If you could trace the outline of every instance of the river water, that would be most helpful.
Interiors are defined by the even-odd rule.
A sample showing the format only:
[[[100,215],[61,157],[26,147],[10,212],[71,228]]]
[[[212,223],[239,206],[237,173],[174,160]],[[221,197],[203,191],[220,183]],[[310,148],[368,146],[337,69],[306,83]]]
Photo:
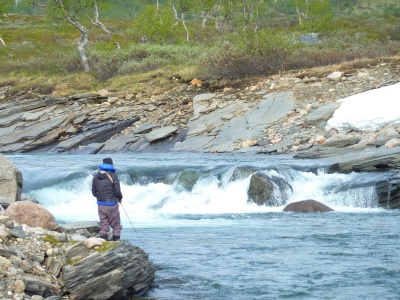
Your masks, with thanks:
[[[152,154],[112,155],[124,196],[121,216],[123,225],[122,238],[144,249],[157,267],[155,287],[145,296],[160,299],[313,299],[400,299],[400,255],[399,245],[400,229],[398,223],[400,212],[396,210],[385,210],[377,207],[376,192],[372,182],[386,174],[326,174],[326,162],[310,160],[294,160],[289,157],[235,154]],[[35,197],[54,214],[59,223],[78,221],[97,220],[97,206],[90,189],[91,181],[103,156],[93,155],[9,155],[10,159],[21,169],[24,179],[24,192]],[[273,178],[283,179],[285,189],[277,186],[273,206],[259,206],[248,202],[247,192],[251,173],[257,171]],[[335,212],[298,214],[281,212],[285,204],[303,199],[315,199],[333,208]]]

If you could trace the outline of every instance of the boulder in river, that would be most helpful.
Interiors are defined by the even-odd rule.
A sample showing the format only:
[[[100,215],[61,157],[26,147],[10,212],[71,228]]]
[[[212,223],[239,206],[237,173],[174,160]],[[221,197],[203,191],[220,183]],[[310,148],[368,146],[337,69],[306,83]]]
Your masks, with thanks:
[[[293,202],[287,205],[283,210],[283,211],[290,212],[329,212],[334,210],[324,204],[319,202],[315,200],[303,200],[301,201]]]

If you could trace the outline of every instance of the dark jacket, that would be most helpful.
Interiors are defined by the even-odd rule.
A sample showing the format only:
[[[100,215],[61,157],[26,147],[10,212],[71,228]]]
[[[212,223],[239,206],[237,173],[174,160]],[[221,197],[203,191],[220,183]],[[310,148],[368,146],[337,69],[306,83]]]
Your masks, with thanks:
[[[98,172],[94,177],[92,183],[92,192],[93,196],[97,198],[98,201],[105,202],[117,202],[117,200],[121,200],[123,196],[122,195],[120,187],[120,183],[118,177],[115,173],[115,168],[111,165],[103,164],[99,166],[100,170]]]

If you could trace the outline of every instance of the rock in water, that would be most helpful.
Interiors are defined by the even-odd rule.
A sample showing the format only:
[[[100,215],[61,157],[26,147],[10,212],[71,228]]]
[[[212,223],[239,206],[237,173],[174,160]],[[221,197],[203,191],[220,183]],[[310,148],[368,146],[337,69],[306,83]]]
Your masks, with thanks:
[[[56,222],[54,217],[47,209],[40,205],[30,202],[21,201],[12,203],[6,210],[5,214],[11,219],[20,224],[25,224],[32,227],[40,227],[45,229],[52,230],[56,228]]]
[[[294,202],[287,205],[283,210],[283,211],[292,212],[325,212],[334,211],[334,210],[324,204],[319,202],[315,200],[301,200],[303,201]]]

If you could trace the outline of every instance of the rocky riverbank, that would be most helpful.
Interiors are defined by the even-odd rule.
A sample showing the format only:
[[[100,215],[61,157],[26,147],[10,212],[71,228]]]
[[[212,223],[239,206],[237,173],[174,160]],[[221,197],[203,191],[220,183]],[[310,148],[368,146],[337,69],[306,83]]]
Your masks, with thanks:
[[[57,225],[50,213],[37,204],[22,201],[13,204],[0,214],[0,299],[75,299],[130,299],[135,295],[141,295],[151,287],[155,277],[155,268],[148,259],[148,255],[141,249],[125,241],[107,242],[98,237],[98,222],[80,222],[68,224]]]
[[[326,123],[340,105],[337,101],[353,94],[397,83],[400,79],[400,58],[390,58],[363,64],[361,69],[356,63],[326,68],[317,68],[239,82],[226,80],[212,83],[198,79],[186,84],[177,83],[175,88],[162,93],[152,94],[151,84],[147,92],[121,91],[112,92],[105,90],[62,97],[57,97],[57,88],[52,94],[27,98],[27,94],[9,96],[7,85],[1,88],[0,95],[4,102],[0,106],[0,153],[38,152],[57,153],[94,153],[180,151],[220,152],[245,151],[269,154],[278,153],[300,153],[308,151],[309,156],[319,157],[322,146],[325,157],[327,152],[337,153],[336,148],[355,150],[381,146],[390,140],[399,138],[398,126],[390,126],[371,132],[343,132],[338,134],[337,130],[326,130]]]

